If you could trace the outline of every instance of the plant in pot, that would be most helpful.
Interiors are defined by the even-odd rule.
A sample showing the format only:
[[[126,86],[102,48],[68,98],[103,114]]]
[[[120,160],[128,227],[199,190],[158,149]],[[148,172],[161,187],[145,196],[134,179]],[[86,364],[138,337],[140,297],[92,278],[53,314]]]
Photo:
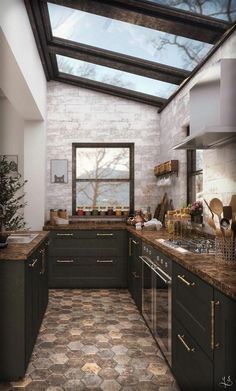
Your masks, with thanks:
[[[198,224],[202,224],[203,220],[203,205],[202,201],[195,201],[191,204],[187,206],[190,208],[191,221]]]
[[[22,180],[21,174],[14,172],[14,162],[9,162],[4,154],[3,156],[0,156],[0,222],[0,248],[6,247],[7,243],[7,239],[9,235],[8,231],[24,229],[26,224],[25,223],[23,215],[23,209],[26,204],[24,200],[25,193],[22,191],[27,180]]]

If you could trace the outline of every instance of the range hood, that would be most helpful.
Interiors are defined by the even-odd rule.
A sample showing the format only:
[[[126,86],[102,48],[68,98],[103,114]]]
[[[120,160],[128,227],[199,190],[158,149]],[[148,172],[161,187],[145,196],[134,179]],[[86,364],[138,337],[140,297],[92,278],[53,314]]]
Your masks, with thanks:
[[[223,59],[198,75],[198,80],[190,91],[190,135],[181,142],[173,147],[173,149],[206,149],[215,148],[229,143],[236,142],[236,112],[235,108],[236,102],[236,59]]]

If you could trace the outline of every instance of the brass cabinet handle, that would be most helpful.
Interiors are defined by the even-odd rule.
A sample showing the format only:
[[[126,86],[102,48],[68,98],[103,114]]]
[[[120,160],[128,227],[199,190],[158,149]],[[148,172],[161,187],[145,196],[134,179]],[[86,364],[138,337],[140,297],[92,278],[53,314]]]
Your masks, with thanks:
[[[75,261],[72,259],[65,259],[63,260],[57,259],[57,261],[55,262],[60,263],[72,263]]]
[[[141,277],[136,273],[138,272],[132,272],[133,277],[137,279]]]
[[[186,280],[185,275],[178,275],[178,279],[179,279],[185,284],[189,287],[191,287],[195,286],[195,282],[190,282]]]
[[[195,348],[190,348],[187,343],[186,343],[184,339],[186,337],[183,335],[178,334],[178,338],[184,346],[187,351],[188,352],[190,353],[195,351]]]
[[[138,242],[133,239],[132,238],[132,243],[136,245],[140,244],[138,243],[140,242]]]
[[[36,264],[38,261],[38,259],[34,259],[30,265],[29,263],[29,267],[33,268]]]
[[[112,260],[101,260],[97,259],[97,263],[112,263],[115,262],[111,259]]]
[[[72,233],[58,233],[55,235],[59,236],[64,237],[72,237],[75,235]]]
[[[129,238],[129,256],[132,256],[132,246],[131,241],[132,243],[132,238]]]
[[[218,347],[219,347],[219,343],[216,344],[215,341],[215,307],[218,306],[219,306],[220,302],[218,301],[213,301],[215,300],[211,301],[211,349],[213,350]]]
[[[45,272],[45,257],[46,259],[45,252],[45,248],[40,250],[41,258],[41,269],[40,273],[42,276]]]
[[[97,237],[112,237],[115,235],[112,233],[97,233]]]

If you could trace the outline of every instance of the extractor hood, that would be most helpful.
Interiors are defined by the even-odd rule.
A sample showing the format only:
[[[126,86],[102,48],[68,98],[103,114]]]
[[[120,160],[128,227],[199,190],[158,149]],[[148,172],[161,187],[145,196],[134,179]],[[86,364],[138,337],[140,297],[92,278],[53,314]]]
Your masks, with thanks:
[[[198,80],[190,91],[190,135],[181,142],[173,147],[173,149],[206,149],[215,148],[232,142],[236,142],[236,112],[235,108],[236,104],[236,59],[223,59],[198,75]]]

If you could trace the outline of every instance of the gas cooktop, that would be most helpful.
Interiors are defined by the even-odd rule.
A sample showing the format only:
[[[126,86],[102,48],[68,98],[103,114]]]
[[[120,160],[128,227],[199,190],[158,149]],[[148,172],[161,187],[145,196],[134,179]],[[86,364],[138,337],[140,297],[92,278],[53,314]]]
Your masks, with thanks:
[[[168,247],[173,248],[178,251],[183,253],[190,252],[198,254],[214,254],[215,252],[215,243],[213,240],[205,238],[206,237],[195,237],[197,238],[179,239],[171,239],[165,240],[161,239],[157,240]]]

